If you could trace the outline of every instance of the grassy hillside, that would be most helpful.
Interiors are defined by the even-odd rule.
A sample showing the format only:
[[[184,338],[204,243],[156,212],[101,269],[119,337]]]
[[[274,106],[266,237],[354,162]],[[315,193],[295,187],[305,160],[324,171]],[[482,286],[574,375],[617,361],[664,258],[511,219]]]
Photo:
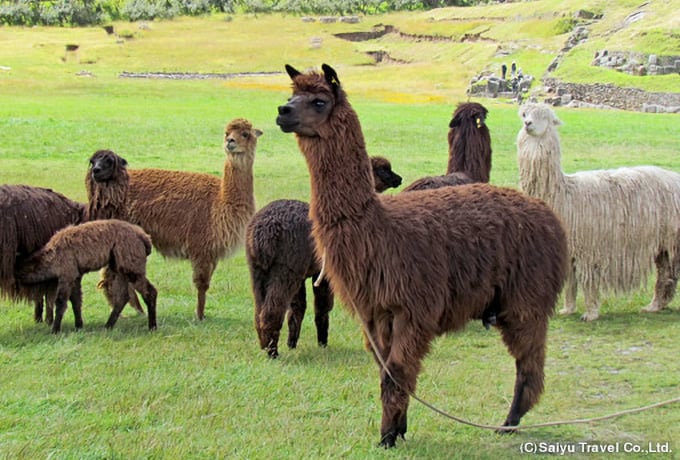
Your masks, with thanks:
[[[122,72],[279,72],[286,61],[302,68],[328,62],[361,82],[356,94],[393,102],[453,101],[463,98],[470,78],[484,71],[500,72],[500,64],[516,60],[525,73],[541,78],[570,35],[562,29],[579,10],[600,14],[602,19],[586,21],[591,37],[567,54],[553,76],[576,82],[607,82],[654,91],[678,91],[677,76],[652,76],[641,78],[590,66],[593,54],[598,50],[636,51],[666,55],[680,51],[679,19],[680,0],[651,1],[641,5],[634,1],[609,2],[594,0],[563,1],[542,0],[465,8],[447,8],[430,11],[364,17],[359,24],[307,22],[292,16],[216,16],[209,18],[185,18],[163,22],[114,24],[117,35],[107,35],[102,28],[70,29],[46,28],[0,28],[0,65],[11,70],[0,71],[0,85],[35,85],[47,87],[62,83],[78,84],[76,73],[86,71],[101,79],[113,79]],[[337,38],[338,33],[374,31],[386,25],[394,26],[395,32],[375,39],[355,42]],[[278,78],[259,77],[230,81],[231,85],[268,89],[277,85]],[[376,64],[367,52],[382,51],[401,63]],[[78,56],[66,54],[66,44],[79,44]],[[625,20],[635,12],[642,12],[633,23]]]

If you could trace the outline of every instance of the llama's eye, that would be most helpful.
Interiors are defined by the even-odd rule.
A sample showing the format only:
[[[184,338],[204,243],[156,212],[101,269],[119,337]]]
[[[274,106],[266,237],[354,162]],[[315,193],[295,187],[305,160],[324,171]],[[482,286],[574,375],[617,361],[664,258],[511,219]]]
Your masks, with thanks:
[[[244,132],[241,134],[244,139],[248,139],[249,138],[249,134],[248,132]]]
[[[326,104],[326,101],[325,101],[321,99],[316,99],[312,101],[312,105],[313,104],[315,108],[319,109],[323,108]]]

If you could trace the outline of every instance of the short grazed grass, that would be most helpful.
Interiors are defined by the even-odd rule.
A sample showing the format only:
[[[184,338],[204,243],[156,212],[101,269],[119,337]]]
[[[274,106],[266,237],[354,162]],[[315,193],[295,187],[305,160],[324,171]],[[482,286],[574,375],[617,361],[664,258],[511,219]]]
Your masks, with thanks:
[[[0,300],[0,458],[108,459],[155,458],[522,458],[521,446],[580,443],[647,448],[649,443],[669,443],[673,451],[654,458],[677,458],[680,447],[680,408],[677,404],[604,422],[526,430],[511,437],[457,424],[412,401],[407,439],[392,452],[376,448],[380,421],[378,370],[364,347],[359,325],[339,302],[332,314],[329,347],[317,348],[311,313],[305,321],[297,350],[283,349],[279,360],[270,361],[258,347],[253,324],[253,305],[243,250],[233,257],[220,263],[208,295],[207,319],[198,323],[194,318],[195,295],[189,263],[150,256],[148,274],[159,290],[158,331],[148,333],[145,320],[127,309],[113,331],[103,329],[109,311],[94,274],[84,277],[84,329],[75,333],[71,313],[66,314],[62,335],[52,336],[45,325],[32,323],[31,306]],[[51,187],[75,199],[85,200],[84,176],[89,156],[98,148],[110,148],[125,157],[132,168],[159,167],[221,174],[224,157],[221,146],[223,126],[234,117],[246,117],[262,130],[255,163],[255,189],[258,208],[277,198],[309,199],[308,172],[293,136],[282,133],[275,125],[276,108],[289,96],[289,79],[283,74],[257,79],[179,82],[118,79],[115,65],[91,78],[79,78],[50,64],[45,76],[13,67],[9,75],[0,73],[0,183],[22,183]],[[635,294],[605,297],[600,321],[584,324],[575,316],[554,318],[550,324],[545,392],[540,404],[524,418],[523,424],[598,416],[679,397],[680,363],[677,358],[680,332],[680,300],[674,299],[670,310],[648,316],[638,312],[651,299],[651,283]],[[426,62],[418,70],[382,67],[378,75],[409,75],[416,97],[394,80],[381,79],[386,93],[371,94],[370,70],[339,56],[309,55],[300,58],[299,68],[324,61],[334,65],[362,122],[369,153],[387,155],[406,184],[422,175],[442,173],[446,163],[446,132],[451,111],[463,97],[426,89],[417,76],[428,75]],[[462,333],[436,339],[419,380],[418,394],[442,409],[479,423],[502,423],[512,396],[514,365],[498,335],[473,322]],[[565,171],[653,163],[680,172],[678,116],[626,112],[556,109],[565,125],[560,129]],[[520,125],[516,106],[500,101],[482,100],[489,110],[494,156],[491,176],[493,184],[518,187],[515,138]],[[286,61],[298,66],[297,57],[281,54],[271,68],[282,69]],[[26,58],[38,69],[40,58]],[[587,458],[612,458],[591,453]],[[643,457],[618,453],[620,458]]]

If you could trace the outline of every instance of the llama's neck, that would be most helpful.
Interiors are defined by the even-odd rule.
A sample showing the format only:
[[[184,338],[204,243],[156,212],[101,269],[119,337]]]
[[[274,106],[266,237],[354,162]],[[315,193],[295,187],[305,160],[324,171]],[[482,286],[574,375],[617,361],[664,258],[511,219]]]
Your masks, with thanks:
[[[450,129],[448,134],[449,154],[449,158],[447,168],[447,174],[452,174],[457,172],[465,174],[475,182],[483,182],[488,183],[489,179],[491,166],[490,147],[490,138],[480,132],[470,132],[462,127]]]
[[[356,224],[366,217],[368,209],[372,211],[378,202],[371,174],[370,161],[366,151],[363,136],[357,117],[356,123],[339,123],[332,125],[337,128],[327,136],[315,137],[298,137],[299,147],[306,159],[310,171],[311,187],[310,215],[318,229],[329,229],[345,221],[351,221],[356,229]]]
[[[237,165],[227,159],[224,166],[223,175],[220,191],[221,201],[220,206],[225,215],[246,215],[254,213],[255,209],[253,176],[252,167]]]
[[[518,136],[517,142],[518,148],[518,158],[520,177],[520,187],[525,193],[542,199],[552,206],[556,196],[560,196],[567,185],[567,180],[561,168],[559,138],[556,133],[548,133],[540,138],[528,135],[522,130]]]

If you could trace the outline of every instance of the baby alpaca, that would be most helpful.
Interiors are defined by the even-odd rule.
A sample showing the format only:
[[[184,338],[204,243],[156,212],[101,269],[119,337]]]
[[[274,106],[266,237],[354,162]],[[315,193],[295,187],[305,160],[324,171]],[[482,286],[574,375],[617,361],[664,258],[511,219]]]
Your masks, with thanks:
[[[113,309],[105,326],[110,329],[114,326],[123,308],[129,299],[128,282],[141,294],[148,310],[148,323],[150,331],[156,328],[156,303],[157,291],[146,277],[146,260],[152,249],[150,237],[138,226],[115,219],[91,221],[77,226],[71,226],[57,232],[46,245],[20,264],[19,277],[22,283],[33,284],[57,281],[56,311],[51,333],[60,333],[61,322],[66,308],[66,301],[71,297],[73,290],[80,290],[80,280],[84,274],[104,268],[104,276],[100,284],[104,289],[106,297]],[[82,327],[82,314],[79,307],[76,312],[74,303],[74,313],[76,317],[76,328]]]

